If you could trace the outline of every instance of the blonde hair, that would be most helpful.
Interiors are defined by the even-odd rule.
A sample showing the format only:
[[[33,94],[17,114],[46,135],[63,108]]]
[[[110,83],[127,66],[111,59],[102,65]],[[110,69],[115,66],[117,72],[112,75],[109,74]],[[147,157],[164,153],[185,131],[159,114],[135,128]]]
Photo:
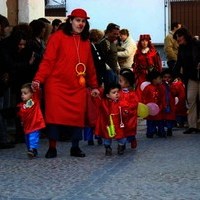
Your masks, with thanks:
[[[104,32],[98,29],[91,29],[90,32],[89,38],[91,42],[97,43],[99,41],[103,38],[104,34]]]

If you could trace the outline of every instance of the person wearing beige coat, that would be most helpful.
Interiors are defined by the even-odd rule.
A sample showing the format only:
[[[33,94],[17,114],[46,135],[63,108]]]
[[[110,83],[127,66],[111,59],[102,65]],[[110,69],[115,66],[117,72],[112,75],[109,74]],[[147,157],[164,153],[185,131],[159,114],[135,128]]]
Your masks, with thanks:
[[[127,29],[123,29],[121,30],[120,31],[120,35],[121,45],[118,49],[117,56],[118,54],[118,61],[121,68],[132,68],[133,60],[137,47],[135,42],[134,41],[129,35],[129,31]]]
[[[178,48],[178,44],[176,40],[174,38],[173,40],[173,35],[177,29],[181,28],[181,24],[177,22],[173,22],[171,26],[171,30],[167,36],[165,37],[164,42],[164,51],[166,55],[167,60],[167,64],[170,69],[173,69],[175,64],[177,60]]]

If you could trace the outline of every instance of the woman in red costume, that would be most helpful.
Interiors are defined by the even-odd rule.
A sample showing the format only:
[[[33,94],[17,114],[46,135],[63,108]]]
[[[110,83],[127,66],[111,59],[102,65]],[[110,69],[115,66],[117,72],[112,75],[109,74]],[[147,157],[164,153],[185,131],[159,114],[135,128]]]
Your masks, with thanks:
[[[135,55],[134,58],[133,71],[135,74],[136,86],[136,90],[138,94],[139,99],[141,100],[141,91],[140,87],[141,83],[145,82],[146,81],[146,77],[149,71],[151,71],[154,69],[157,71],[161,72],[162,70],[162,66],[160,57],[157,51],[151,42],[151,38],[149,34],[144,34],[146,35],[140,35],[139,41],[137,46],[137,50]]]
[[[82,138],[82,129],[84,126],[84,117],[86,105],[86,86],[91,87],[91,91],[92,95],[98,95],[99,91],[94,88],[98,88],[94,64],[93,62],[90,43],[88,39],[89,35],[89,24],[87,20],[89,18],[85,10],[81,9],[76,9],[72,11],[62,29],[56,32],[50,36],[42,61],[32,83],[33,88],[38,87],[43,83],[44,89],[45,113],[45,119],[47,126],[47,134],[49,138],[49,148],[45,156],[47,158],[52,158],[57,156],[56,142],[58,138],[61,129],[71,136],[72,144],[70,155],[77,157],[86,157],[79,147],[79,142]]]

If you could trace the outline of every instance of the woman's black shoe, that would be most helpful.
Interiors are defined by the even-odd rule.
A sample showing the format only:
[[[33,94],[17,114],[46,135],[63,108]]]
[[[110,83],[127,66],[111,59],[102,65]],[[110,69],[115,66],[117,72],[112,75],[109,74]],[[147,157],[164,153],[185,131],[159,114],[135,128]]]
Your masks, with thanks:
[[[72,147],[70,150],[70,156],[79,157],[85,157],[85,153],[83,153],[79,147]]]
[[[54,148],[49,148],[45,156],[45,158],[53,158],[57,157],[57,150]]]
[[[182,133],[184,134],[193,134],[198,132],[198,129],[196,128],[191,128],[187,129],[187,130]]]

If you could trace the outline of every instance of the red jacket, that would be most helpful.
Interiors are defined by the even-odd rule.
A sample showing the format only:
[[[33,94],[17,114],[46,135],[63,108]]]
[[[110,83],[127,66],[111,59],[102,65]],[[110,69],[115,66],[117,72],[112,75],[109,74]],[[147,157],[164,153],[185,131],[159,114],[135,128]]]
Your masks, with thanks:
[[[89,40],[85,41],[81,40],[80,35],[69,36],[65,34],[61,30],[51,35],[49,39],[42,61],[36,74],[33,80],[37,80],[43,84],[44,84],[44,91],[45,113],[45,119],[46,123],[51,124],[56,124],[72,126],[84,127],[85,116],[86,102],[86,86],[81,86],[79,82],[79,78],[76,71],[76,65],[80,62],[85,64],[86,68],[86,75],[85,77],[87,86],[93,88],[97,88],[96,74],[91,51],[91,46]]]
[[[120,128],[120,114],[119,105],[119,101],[113,101],[109,99],[102,99],[101,104],[99,107],[98,117],[96,123],[95,130],[95,134],[103,138],[112,139],[109,135],[108,132],[107,128],[110,124],[110,114],[111,116],[113,121],[115,132],[116,134],[114,138],[116,139],[120,139],[125,138],[124,132],[123,128]]]
[[[43,117],[40,107],[40,98],[38,92],[34,92],[33,95],[32,99],[29,102],[33,105],[28,106],[28,103],[22,102],[17,105],[18,111],[18,116],[20,117],[23,127],[25,135],[26,134],[28,134],[34,131],[40,130],[41,129],[45,127],[45,123]]]
[[[126,137],[131,136],[135,136],[137,133],[137,117],[138,119],[137,113],[137,109],[139,101],[135,91],[134,90],[124,91],[123,88],[120,92],[120,104],[122,111],[122,120],[124,124],[124,129],[123,127],[124,133],[124,134]]]
[[[146,119],[151,120],[162,120],[163,116],[162,118],[162,113],[164,100],[163,99],[164,95],[161,85],[156,85],[150,84],[146,86],[142,92],[142,103],[146,104],[149,103],[156,103],[159,107],[160,110],[158,114],[154,116],[149,115]]]
[[[178,97],[178,102],[175,106],[175,110],[176,116],[186,116],[187,114],[186,99],[186,91],[184,83],[180,80],[177,80],[177,79],[172,83],[172,87],[175,88],[176,92],[177,92],[176,97]]]

